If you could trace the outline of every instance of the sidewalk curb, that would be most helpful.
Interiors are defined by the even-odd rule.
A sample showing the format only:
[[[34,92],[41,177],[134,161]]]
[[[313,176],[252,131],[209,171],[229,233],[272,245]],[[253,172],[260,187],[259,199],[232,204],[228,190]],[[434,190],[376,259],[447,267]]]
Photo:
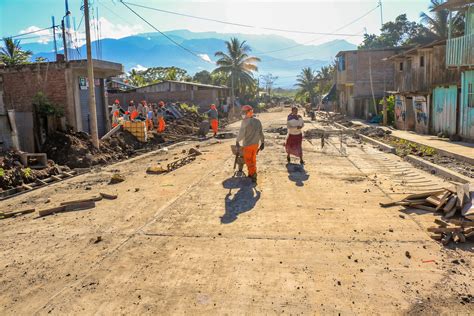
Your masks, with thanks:
[[[391,146],[376,140],[367,136],[357,133],[357,131],[354,131],[354,134],[357,134],[361,139],[367,143],[374,145],[383,151],[389,153],[396,154],[396,150],[395,148]],[[336,122],[333,122],[335,126],[344,130],[348,130],[350,129]]]
[[[468,177],[454,171],[448,169],[444,167],[437,165],[418,157],[411,155],[407,155],[404,159],[412,164],[420,166],[429,170],[433,174],[442,176],[461,183],[469,183],[474,182],[474,180]]]
[[[464,162],[470,163],[474,165],[474,158],[466,157],[468,156],[461,155],[448,151],[441,149],[415,141],[391,134],[390,135],[398,139],[402,139],[409,142],[422,146],[433,148],[436,152],[442,155],[460,160]]]

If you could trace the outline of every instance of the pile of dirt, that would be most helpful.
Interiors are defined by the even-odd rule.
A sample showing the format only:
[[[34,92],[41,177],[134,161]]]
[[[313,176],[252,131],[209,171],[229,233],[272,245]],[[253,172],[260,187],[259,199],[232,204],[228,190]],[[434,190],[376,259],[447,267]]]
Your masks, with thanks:
[[[357,132],[363,135],[370,137],[383,137],[386,135],[392,134],[391,133],[391,131],[382,129],[383,128],[369,126],[365,126],[357,130]]]
[[[184,117],[168,122],[167,121],[167,126],[166,130],[171,133],[177,135],[192,135],[196,134],[203,119],[199,114],[194,112],[189,111],[185,113]]]
[[[277,128],[271,128],[266,130],[266,132],[271,133],[277,133],[281,135],[285,135],[289,132],[288,131],[286,127],[279,127]]]
[[[48,178],[53,175],[57,175],[65,171],[70,171],[68,167],[56,165],[53,160],[48,160],[48,164],[46,168],[40,169],[33,169],[26,167],[24,167],[20,161],[20,156],[18,152],[13,151],[9,151],[2,157],[0,157],[0,189],[5,190],[12,189],[12,188],[26,184],[32,183],[40,179],[40,180]]]

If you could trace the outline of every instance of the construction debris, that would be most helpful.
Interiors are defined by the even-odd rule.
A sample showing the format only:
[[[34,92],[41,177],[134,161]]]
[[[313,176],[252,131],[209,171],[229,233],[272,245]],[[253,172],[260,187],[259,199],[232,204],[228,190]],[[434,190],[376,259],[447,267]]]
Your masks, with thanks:
[[[100,192],[100,194],[104,199],[113,200],[117,199],[118,195],[114,194],[104,193],[105,192]]]
[[[429,232],[434,233],[431,237],[436,240],[440,240],[446,246],[451,240],[457,243],[464,242],[468,239],[474,237],[474,191],[469,184],[459,184],[452,188],[409,195],[403,199],[399,201],[387,203],[380,203],[381,207],[402,206],[408,209],[415,209],[433,212],[435,213],[440,212],[443,216],[443,220],[436,219],[435,223],[439,226],[427,228]],[[456,216],[459,219],[452,219]]]
[[[109,184],[115,184],[125,181],[125,177],[122,175],[118,173],[114,173],[111,178],[109,182]]]
[[[32,209],[28,209],[24,210],[7,212],[0,212],[0,219],[4,219],[16,216],[27,214],[35,212],[35,210],[33,207]]]
[[[271,128],[266,130],[266,132],[271,133],[277,133],[281,135],[285,135],[289,132],[288,131],[286,127],[279,127],[277,128]]]

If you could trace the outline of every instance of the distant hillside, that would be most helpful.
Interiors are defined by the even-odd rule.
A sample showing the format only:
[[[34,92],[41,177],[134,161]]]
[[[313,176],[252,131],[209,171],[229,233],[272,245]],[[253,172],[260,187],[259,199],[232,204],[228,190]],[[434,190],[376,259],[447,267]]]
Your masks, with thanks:
[[[192,32],[188,30],[173,30],[165,33],[182,45],[200,54],[207,55],[211,60],[215,61],[214,53],[219,50],[225,50],[225,41],[232,37],[237,37],[242,40],[246,40],[252,48],[253,54],[263,59],[259,66],[259,74],[271,73],[280,77],[286,77],[277,81],[277,86],[289,87],[293,85],[293,76],[297,75],[303,67],[311,66],[314,70],[328,64],[340,50],[356,49],[356,46],[344,40],[336,40],[319,45],[301,45],[290,39],[281,36],[273,35],[228,34],[213,32]],[[185,69],[191,74],[204,69],[211,71],[214,67],[213,63],[208,63],[176,46],[159,33],[144,33],[119,39],[103,39],[101,43],[103,59],[122,63],[127,71],[138,65],[145,67],[160,66],[177,66]],[[32,43],[23,44],[22,48],[34,51],[34,59],[39,56],[54,60],[53,43],[48,44]],[[86,54],[85,45],[74,51],[74,55],[85,59]],[[93,43],[93,55],[95,58],[95,43]]]

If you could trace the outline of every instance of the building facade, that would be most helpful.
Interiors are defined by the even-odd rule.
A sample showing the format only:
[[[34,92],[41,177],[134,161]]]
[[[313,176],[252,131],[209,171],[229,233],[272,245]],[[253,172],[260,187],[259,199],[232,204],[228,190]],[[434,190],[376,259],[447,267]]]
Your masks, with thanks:
[[[14,147],[29,152],[38,151],[45,138],[43,119],[39,114],[40,109],[33,105],[35,96],[40,92],[63,113],[63,122],[75,131],[90,132],[90,119],[88,101],[89,94],[88,89],[89,83],[87,79],[87,60],[76,60],[67,62],[58,62],[36,63],[0,68],[0,126],[0,140],[3,149]],[[96,95],[96,107],[99,135],[104,135],[110,127],[107,112],[107,97],[105,79],[111,76],[119,75],[124,71],[121,64],[98,60],[93,60],[95,78],[94,83]]]
[[[382,99],[386,91],[393,89],[394,67],[392,62],[388,62],[386,58],[398,53],[402,49],[394,48],[388,49],[379,49],[361,50],[341,51],[336,56],[337,60],[336,81],[336,93],[338,101],[339,111],[350,116],[366,119],[380,112],[378,104],[380,99]]]

